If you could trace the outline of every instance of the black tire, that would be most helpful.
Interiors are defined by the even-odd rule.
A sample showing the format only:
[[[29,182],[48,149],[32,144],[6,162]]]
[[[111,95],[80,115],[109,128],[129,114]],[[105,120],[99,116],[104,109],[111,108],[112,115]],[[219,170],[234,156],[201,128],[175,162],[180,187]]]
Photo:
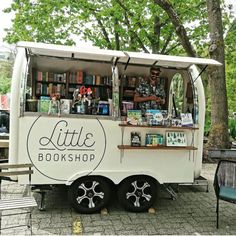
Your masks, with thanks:
[[[136,212],[140,212],[148,210],[153,204],[156,200],[157,194],[156,182],[152,179],[146,176],[133,176],[126,179],[119,185],[118,190],[118,197],[119,201],[124,208],[129,211]]]
[[[100,177],[92,176],[87,176],[89,177],[84,177],[79,179],[73,183],[70,187],[68,191],[68,197],[70,202],[72,206],[75,210],[76,211],[80,213],[94,213],[99,211],[106,206],[109,200],[110,196],[110,186],[108,182],[104,179]]]

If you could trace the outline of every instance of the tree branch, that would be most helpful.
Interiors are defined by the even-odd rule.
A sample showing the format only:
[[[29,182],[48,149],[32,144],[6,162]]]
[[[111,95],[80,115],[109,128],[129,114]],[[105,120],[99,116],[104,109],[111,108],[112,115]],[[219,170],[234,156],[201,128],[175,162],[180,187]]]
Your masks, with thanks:
[[[171,30],[166,40],[164,45],[163,46],[162,51],[161,49],[161,54],[165,54],[166,52],[165,51],[169,43],[170,42],[173,35],[173,33]]]
[[[168,49],[165,53],[167,56],[169,53],[170,52],[177,47],[181,45],[182,44],[178,43],[177,44]]]
[[[142,41],[137,34],[137,33],[132,30],[126,13],[125,11],[125,22],[131,34],[131,42],[132,40],[133,35],[137,40],[137,41],[142,49],[143,49],[145,53],[150,53],[147,49],[142,42]]]
[[[112,45],[109,38],[108,34],[105,28],[105,27],[102,22],[97,15],[95,11],[96,10],[91,8],[88,10],[90,10],[96,19],[102,31],[104,38],[106,41],[108,45],[108,49],[113,49],[112,46]]]
[[[147,38],[150,42],[152,45],[154,42],[153,38],[149,35],[143,26],[140,22],[141,21],[137,22],[137,24],[141,30],[142,29],[144,31]],[[116,0],[116,1],[125,12],[132,17],[134,17],[134,14],[128,10],[125,6],[120,0]]]
[[[180,40],[181,44],[185,50],[188,56],[196,57],[198,55],[192,46],[190,41],[187,35],[187,33],[179,17],[172,6],[169,0],[154,0],[154,3],[158,4],[168,15],[171,21],[175,28],[176,33],[178,36]]]
[[[160,49],[160,32],[161,28],[160,19],[158,16],[155,16],[154,21],[154,33],[156,37],[155,41],[152,45],[152,53],[158,53]]]
[[[118,32],[115,30],[115,37],[116,50],[120,50],[120,40]],[[115,27],[115,29],[118,27],[118,20],[116,17],[114,21]]]

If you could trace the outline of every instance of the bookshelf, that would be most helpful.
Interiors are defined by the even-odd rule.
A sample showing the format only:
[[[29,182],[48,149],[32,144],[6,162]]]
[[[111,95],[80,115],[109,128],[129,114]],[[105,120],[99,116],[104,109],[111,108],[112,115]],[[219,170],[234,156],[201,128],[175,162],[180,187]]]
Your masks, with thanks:
[[[122,78],[121,89],[122,99],[120,100],[125,101],[133,101],[134,96],[136,87],[138,83],[138,79],[137,76],[128,76],[124,75]]]
[[[135,108],[134,100],[135,90],[139,82],[139,78],[136,76],[131,76],[133,75],[127,76],[128,75],[124,75],[121,77],[120,94],[120,102],[121,114],[122,116],[126,116],[128,111],[126,110]]]
[[[60,93],[61,97],[65,97],[66,91],[66,73],[59,73],[47,72],[35,70],[34,69],[35,88],[35,97],[45,96],[49,96],[52,94],[56,93]]]
[[[105,103],[112,99],[112,83],[111,76],[102,75],[97,75],[91,74],[81,70],[73,71],[60,72],[56,71],[45,71],[38,69],[33,68],[31,73],[32,83],[32,92],[29,98],[38,100],[38,111],[43,112],[47,112],[51,98],[53,94],[60,94],[60,99],[62,99],[70,105],[70,113],[91,114],[90,109],[93,110],[95,114],[98,109],[100,101],[104,104]],[[73,104],[77,104],[78,95],[76,100],[74,97],[74,93],[77,88],[79,92],[76,95],[81,94],[81,98],[89,97],[89,100],[83,100],[81,105],[89,106],[90,110],[89,110],[88,109],[80,113],[77,109]],[[43,104],[46,104],[45,109],[41,108],[44,107]],[[85,105],[85,101],[90,102]],[[90,93],[92,90],[92,94]]]
[[[169,126],[160,126],[162,125],[155,126],[139,125],[122,124],[119,124],[119,126],[124,127],[129,127],[136,128],[134,127],[143,128],[150,128],[155,129],[155,128],[159,129],[163,129],[163,128],[171,130],[197,130],[200,128],[196,127],[185,127],[181,126],[183,127]]]
[[[80,89],[83,85],[86,88],[91,88],[93,97],[98,98],[98,97],[102,100],[107,100],[112,97],[112,86],[111,77],[109,76],[92,75],[80,70],[78,71],[60,73],[44,71],[33,69],[33,80],[34,88],[32,94],[36,98],[40,99],[41,96],[49,96],[54,93],[59,93],[62,98],[73,99],[73,94],[76,89]]]
[[[157,149],[162,150],[189,150],[187,151],[192,150],[197,150],[197,148],[195,147],[190,146],[178,147],[162,146],[161,145],[157,146],[141,146],[137,147],[129,145],[118,145],[118,149],[123,150],[141,150],[139,149],[146,150],[153,150]]]
[[[194,131],[198,130],[200,128],[196,127],[185,127],[165,126],[160,125],[156,126],[138,125],[120,124],[119,125],[122,129],[122,131],[121,144],[117,146],[119,150],[141,150],[139,149],[146,150],[180,150],[191,151],[198,150],[196,149],[198,148],[193,146],[193,139]],[[187,139],[187,135],[184,131],[191,131],[187,134],[192,136],[190,145],[187,144],[187,142],[183,145],[180,146],[176,145],[169,145],[166,143],[162,145],[155,145],[151,146],[151,145],[132,146],[129,144],[124,144],[124,129],[127,128],[133,128],[136,130],[140,128],[141,129],[148,129],[146,130],[145,131],[146,135],[151,132],[150,131],[150,129],[157,129],[164,130],[164,139],[166,139],[166,136],[165,138],[167,132],[177,132],[185,133],[186,137],[184,138]],[[155,133],[157,132],[153,131],[151,133]]]

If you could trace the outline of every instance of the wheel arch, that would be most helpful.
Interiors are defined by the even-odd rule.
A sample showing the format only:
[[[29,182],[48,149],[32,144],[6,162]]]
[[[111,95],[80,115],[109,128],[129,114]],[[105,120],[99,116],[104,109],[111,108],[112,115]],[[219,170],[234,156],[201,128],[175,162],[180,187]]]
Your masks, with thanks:
[[[82,173],[74,175],[70,179],[69,178],[65,184],[68,186],[72,185],[74,182],[82,178],[91,176],[96,177],[100,177],[112,184],[119,186],[122,182],[131,177],[140,176],[144,176],[150,178],[154,181],[158,183],[158,184],[162,184],[161,178],[155,178],[158,177],[152,174],[154,173],[150,172],[149,174],[147,173],[128,172],[119,172],[115,177],[114,172],[112,176],[110,173],[104,172],[98,172],[98,173],[90,175],[86,175]]]
[[[136,175],[131,175],[126,177],[119,182],[118,185],[120,185],[122,184],[126,181],[128,180],[126,179],[138,177],[143,177],[151,179],[155,184],[160,184],[158,180],[152,176],[144,174],[134,174]]]
[[[115,183],[109,178],[105,176],[101,175],[83,175],[85,176],[81,176],[76,179],[75,179],[72,181],[70,181],[70,186],[71,186],[77,182],[78,181],[84,178],[97,178],[97,177],[102,179],[106,181],[108,184],[115,185]]]

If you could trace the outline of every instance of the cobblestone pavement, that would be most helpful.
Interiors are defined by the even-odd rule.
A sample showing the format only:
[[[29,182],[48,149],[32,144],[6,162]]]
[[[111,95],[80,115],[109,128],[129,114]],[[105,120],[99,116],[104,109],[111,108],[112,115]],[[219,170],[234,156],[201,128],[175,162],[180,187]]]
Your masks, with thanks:
[[[115,195],[108,208],[108,214],[79,214],[73,211],[68,204],[67,199],[67,195],[65,187],[59,187],[49,192],[46,196],[46,211],[39,211],[36,207],[33,211],[33,233],[36,235],[74,235],[78,234],[87,235],[158,235],[162,234],[187,235],[236,235],[236,204],[231,204],[226,202],[220,201],[220,228],[216,230],[216,211],[215,213],[216,200],[212,184],[214,173],[216,168],[216,164],[203,164],[202,176],[206,177],[209,182],[209,192],[206,192],[206,186],[180,186],[177,198],[176,200],[172,200],[167,192],[161,186],[158,192],[158,199],[154,205],[156,211],[154,214],[146,213],[132,213],[124,211],[117,201]],[[10,184],[3,181],[2,190],[2,197],[14,192],[12,195],[23,194],[24,188],[16,184]],[[2,217],[2,226],[15,223],[19,224],[26,221],[26,216],[22,215],[7,217]],[[29,235],[30,233],[27,229],[21,228],[23,229],[6,230],[1,233],[4,235]],[[34,195],[39,202],[39,195],[35,193]]]

